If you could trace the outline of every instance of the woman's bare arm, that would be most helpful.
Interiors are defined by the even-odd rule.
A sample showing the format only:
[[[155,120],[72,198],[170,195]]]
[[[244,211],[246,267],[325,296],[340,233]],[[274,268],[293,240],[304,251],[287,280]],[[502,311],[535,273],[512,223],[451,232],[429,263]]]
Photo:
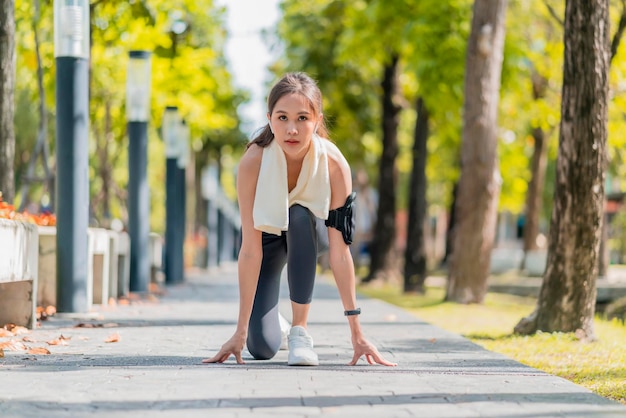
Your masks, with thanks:
[[[334,228],[328,227],[330,266],[336,282],[344,310],[353,310],[357,308],[356,295],[356,281],[353,260],[348,245],[344,242],[341,232]],[[329,157],[329,167],[331,186],[331,209],[341,208],[345,203],[347,198],[352,191],[351,173],[348,164],[342,159]],[[376,363],[389,366],[397,365],[386,360],[371,343],[367,341],[363,334],[358,315],[347,316],[351,332],[351,338],[354,349],[354,355],[350,365],[356,364],[360,357],[364,356],[370,364]]]
[[[238,259],[239,303],[239,312],[236,331],[232,337],[224,344],[219,352],[213,357],[202,361],[206,363],[224,362],[233,354],[239,364],[245,363],[240,355],[245,343],[248,332],[249,321],[251,313],[262,260],[262,233],[254,228],[253,215],[253,208],[263,149],[253,144],[246,152],[240,162],[237,180],[237,189],[239,208],[242,225],[242,244]]]

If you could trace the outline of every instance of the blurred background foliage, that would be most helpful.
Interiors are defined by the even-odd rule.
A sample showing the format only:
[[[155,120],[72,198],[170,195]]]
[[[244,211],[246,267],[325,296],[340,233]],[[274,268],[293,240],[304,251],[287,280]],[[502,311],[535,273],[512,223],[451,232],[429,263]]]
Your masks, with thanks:
[[[462,116],[465,51],[470,28],[472,0],[311,0],[307,2],[284,0],[279,4],[283,16],[274,31],[266,34],[267,43],[282,52],[270,69],[277,79],[284,71],[306,71],[316,78],[324,94],[325,114],[333,137],[355,169],[364,168],[375,185],[381,148],[381,81],[385,62],[391,52],[400,56],[400,93],[393,101],[402,107],[398,141],[398,209],[406,209],[417,96],[423,98],[430,112],[430,135],[428,143],[427,196],[431,216],[450,208],[453,185],[459,174],[459,152]],[[91,0],[91,4],[90,147],[90,182],[92,224],[106,226],[114,217],[126,221],[127,143],[125,112],[125,73],[129,50],[138,49],[152,51],[152,115],[149,127],[149,175],[151,198],[151,228],[158,233],[164,230],[165,156],[159,129],[164,106],[176,105],[191,128],[193,159],[198,164],[218,163],[226,193],[234,199],[234,172],[246,140],[237,112],[238,106],[250,99],[250,93],[235,87],[224,51],[227,38],[224,9],[207,0]],[[548,163],[542,211],[545,222],[550,216],[553,185],[552,168],[557,153],[563,52],[562,31],[563,1],[515,0],[509,1],[499,117],[499,153],[502,177],[500,211],[523,214],[533,146],[532,130],[540,126],[548,140]],[[34,31],[37,30],[43,73],[48,139],[54,158],[54,70],[52,0],[39,0],[40,15],[36,16],[33,0],[16,0],[17,85],[16,90],[16,200],[25,199],[18,193],[37,137],[38,115],[37,59]],[[621,47],[612,62],[610,78],[609,180],[625,177],[626,58]],[[27,199],[38,204],[48,191],[41,185],[33,185]],[[622,13],[622,1],[614,0],[611,7],[613,29]],[[545,91],[540,98],[533,96],[533,77],[540,75]]]

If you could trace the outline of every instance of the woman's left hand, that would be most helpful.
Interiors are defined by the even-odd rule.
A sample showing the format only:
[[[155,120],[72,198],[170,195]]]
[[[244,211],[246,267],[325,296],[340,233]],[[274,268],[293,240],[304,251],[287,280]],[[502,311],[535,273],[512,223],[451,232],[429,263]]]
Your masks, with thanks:
[[[378,364],[386,366],[397,366],[397,363],[394,363],[387,360],[381,355],[375,346],[365,339],[361,338],[357,339],[353,339],[352,343],[354,350],[354,355],[352,360],[348,365],[356,365],[359,359],[364,356],[368,363],[372,365],[374,364]]]

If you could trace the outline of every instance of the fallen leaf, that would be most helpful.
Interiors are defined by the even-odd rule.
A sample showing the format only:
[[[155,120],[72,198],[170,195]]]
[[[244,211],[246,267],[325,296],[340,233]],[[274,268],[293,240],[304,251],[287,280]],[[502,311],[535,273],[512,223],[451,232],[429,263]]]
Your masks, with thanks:
[[[7,330],[3,328],[0,328],[0,337],[11,337],[15,335],[10,331]]]
[[[50,351],[45,348],[41,347],[37,347],[29,350],[28,351],[29,354],[42,355],[47,355],[51,354]]]
[[[23,342],[35,342],[37,341],[28,336],[24,336],[22,339]]]
[[[69,336],[60,335],[59,339],[64,340],[71,340],[71,338],[73,337]]]
[[[150,283],[149,286],[149,292],[154,294],[157,295],[161,296],[165,295],[165,291],[164,290],[159,284],[155,283]]]
[[[0,349],[6,349],[10,351],[22,351],[27,349],[27,348],[22,342],[13,340],[11,340],[4,342],[0,343]]]
[[[108,305],[111,306],[116,306],[117,304],[117,302],[115,298],[111,297],[110,297],[108,301]]]
[[[434,343],[438,340],[435,338],[431,338],[429,341],[429,342]]]
[[[68,344],[64,339],[58,338],[60,339],[55,339],[47,342],[48,345],[68,345]]]
[[[51,305],[50,305],[46,307],[45,311],[48,316],[52,316],[56,314],[57,311],[55,306]]]
[[[30,330],[28,328],[21,326],[15,326],[12,330],[12,332],[16,335],[26,334],[30,333]]]
[[[120,325],[116,323],[106,323],[102,325],[105,328],[110,328],[117,327]]]
[[[4,350],[2,349],[0,349],[0,358],[3,358],[4,356]]]
[[[103,342],[108,343],[119,342],[120,338],[119,334],[115,333],[113,334],[112,334]]]

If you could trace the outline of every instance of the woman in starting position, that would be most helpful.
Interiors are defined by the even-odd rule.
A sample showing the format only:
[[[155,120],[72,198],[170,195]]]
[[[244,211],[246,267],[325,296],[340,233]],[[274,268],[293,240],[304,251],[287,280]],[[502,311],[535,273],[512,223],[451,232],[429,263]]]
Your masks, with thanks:
[[[271,359],[281,347],[281,330],[278,307],[281,273],[286,263],[293,318],[288,337],[288,364],[294,366],[313,366],[319,364],[318,356],[313,350],[313,341],[306,328],[316,272],[318,254],[328,246],[330,264],[349,325],[354,353],[350,365],[355,365],[363,355],[369,363],[392,366],[364,336],[359,321],[360,310],[356,305],[355,278],[353,261],[349,250],[354,226],[352,207],[354,201],[350,167],[338,148],[329,140],[323,117],[321,92],[314,80],[304,73],[287,73],[272,89],[268,98],[268,123],[250,143],[240,162],[237,183],[238,200],[242,226],[242,244],[238,259],[238,268],[240,299],[237,327],[234,334],[212,358],[204,359],[203,363],[223,363],[233,354],[238,364],[243,364],[242,351],[245,344],[254,359]]]

